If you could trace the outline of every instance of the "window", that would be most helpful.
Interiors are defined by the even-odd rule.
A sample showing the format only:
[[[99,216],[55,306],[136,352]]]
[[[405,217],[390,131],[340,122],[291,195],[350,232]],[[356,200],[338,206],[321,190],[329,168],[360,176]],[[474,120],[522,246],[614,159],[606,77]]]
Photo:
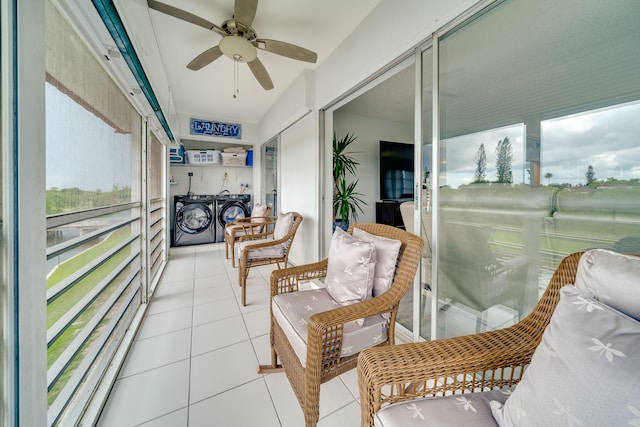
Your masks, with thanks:
[[[51,3],[47,1],[46,16],[46,132],[47,254],[47,268],[48,424],[53,425],[62,421],[72,425],[78,420],[95,386],[106,369],[140,303],[142,240],[145,236],[141,224],[141,152],[142,119],[95,58]],[[157,149],[153,151],[152,169],[157,172]],[[160,196],[154,184],[152,190],[156,198]]]

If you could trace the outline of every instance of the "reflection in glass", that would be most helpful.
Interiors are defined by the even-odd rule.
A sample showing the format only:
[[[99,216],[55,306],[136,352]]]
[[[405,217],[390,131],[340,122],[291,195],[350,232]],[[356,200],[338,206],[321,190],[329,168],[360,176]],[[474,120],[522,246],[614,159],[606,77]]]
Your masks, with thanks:
[[[604,3],[596,0],[538,1],[516,0],[501,2],[443,35],[439,40],[440,146],[438,193],[438,339],[508,326],[528,314],[547,284],[551,273],[566,254],[595,247],[631,252],[640,252],[640,175],[639,116],[640,56],[636,54],[640,41],[640,3],[617,0]]]

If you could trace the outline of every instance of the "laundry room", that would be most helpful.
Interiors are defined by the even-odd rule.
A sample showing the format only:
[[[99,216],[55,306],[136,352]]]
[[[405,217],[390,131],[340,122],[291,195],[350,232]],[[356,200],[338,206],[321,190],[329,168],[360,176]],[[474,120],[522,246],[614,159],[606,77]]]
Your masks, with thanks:
[[[177,246],[217,242],[223,241],[222,233],[223,225],[218,224],[221,217],[228,220],[233,216],[247,216],[251,213],[253,188],[252,146],[227,145],[219,147],[212,147],[208,145],[206,149],[198,149],[192,144],[176,150],[171,150],[170,164],[169,189],[171,204],[171,223],[172,245]],[[177,227],[178,222],[183,226]]]

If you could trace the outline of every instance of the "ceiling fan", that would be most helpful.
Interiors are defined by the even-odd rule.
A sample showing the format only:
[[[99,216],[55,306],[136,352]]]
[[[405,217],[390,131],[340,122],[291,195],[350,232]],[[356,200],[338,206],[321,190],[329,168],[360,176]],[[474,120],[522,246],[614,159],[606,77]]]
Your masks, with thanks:
[[[192,70],[199,70],[224,55],[236,62],[247,63],[253,75],[265,90],[270,90],[274,87],[271,79],[266,69],[257,56],[257,49],[262,50],[305,62],[313,63],[317,62],[317,53],[286,42],[259,38],[251,26],[254,20],[259,0],[235,0],[233,18],[226,20],[220,27],[201,17],[177,8],[155,0],[147,0],[150,8],[212,31],[222,36],[218,45],[206,50],[192,60],[186,67]]]

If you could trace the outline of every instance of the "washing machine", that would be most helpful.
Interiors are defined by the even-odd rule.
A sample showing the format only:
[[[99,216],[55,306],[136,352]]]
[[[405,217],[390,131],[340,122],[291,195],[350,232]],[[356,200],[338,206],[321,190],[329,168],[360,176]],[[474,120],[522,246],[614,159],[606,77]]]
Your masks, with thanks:
[[[251,195],[245,194],[224,194],[215,196],[215,207],[216,237],[216,242],[224,242],[224,231],[226,224],[234,221],[238,218],[248,217],[250,215],[251,207]]]
[[[189,196],[175,196],[174,201],[175,205],[173,246],[182,246],[209,243],[215,242],[215,197],[206,195],[193,195]]]

